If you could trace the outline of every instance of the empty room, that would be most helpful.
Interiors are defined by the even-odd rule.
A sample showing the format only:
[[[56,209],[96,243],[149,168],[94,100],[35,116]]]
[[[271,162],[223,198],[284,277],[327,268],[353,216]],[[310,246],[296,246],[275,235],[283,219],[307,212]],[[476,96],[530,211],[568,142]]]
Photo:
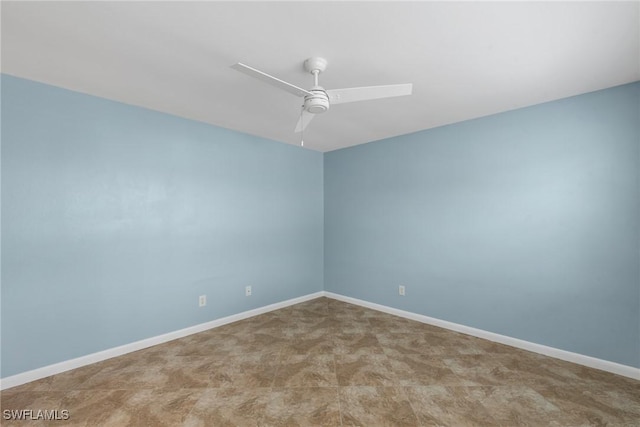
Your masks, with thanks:
[[[640,2],[394,2],[285,1],[235,2],[1,1],[1,142],[0,425],[19,426],[640,426]]]

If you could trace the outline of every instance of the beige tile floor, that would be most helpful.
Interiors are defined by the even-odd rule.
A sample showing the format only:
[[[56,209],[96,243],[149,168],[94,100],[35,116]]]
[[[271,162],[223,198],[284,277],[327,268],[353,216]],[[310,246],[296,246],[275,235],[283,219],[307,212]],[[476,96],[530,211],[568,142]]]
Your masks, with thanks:
[[[1,409],[67,409],[71,415],[69,421],[52,421],[48,425],[130,426],[418,426],[640,426],[640,381],[610,374],[326,298],[320,298],[140,351],[3,391]],[[3,421],[3,426],[47,425],[37,422]]]

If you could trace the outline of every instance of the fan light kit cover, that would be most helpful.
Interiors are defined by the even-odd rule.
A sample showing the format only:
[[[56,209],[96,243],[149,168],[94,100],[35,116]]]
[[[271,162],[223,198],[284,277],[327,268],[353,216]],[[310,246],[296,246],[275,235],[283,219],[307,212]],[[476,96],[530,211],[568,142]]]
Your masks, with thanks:
[[[327,60],[320,57],[311,57],[304,62],[304,69],[312,74],[314,79],[314,85],[308,91],[242,63],[237,63],[231,66],[236,70],[286,91],[296,96],[304,98],[301,115],[294,132],[302,132],[311,121],[314,115],[326,112],[331,105],[408,95],[412,94],[412,84],[401,84],[334,89],[326,90],[319,84],[319,74],[325,71],[327,66]]]

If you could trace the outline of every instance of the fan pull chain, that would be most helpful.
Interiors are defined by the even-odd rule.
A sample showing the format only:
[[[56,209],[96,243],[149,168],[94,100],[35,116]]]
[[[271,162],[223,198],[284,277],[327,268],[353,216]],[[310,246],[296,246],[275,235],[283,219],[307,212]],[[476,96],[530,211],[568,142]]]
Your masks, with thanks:
[[[303,120],[304,104],[301,108],[300,118],[301,130],[301,147],[305,146],[304,145],[304,125]]]

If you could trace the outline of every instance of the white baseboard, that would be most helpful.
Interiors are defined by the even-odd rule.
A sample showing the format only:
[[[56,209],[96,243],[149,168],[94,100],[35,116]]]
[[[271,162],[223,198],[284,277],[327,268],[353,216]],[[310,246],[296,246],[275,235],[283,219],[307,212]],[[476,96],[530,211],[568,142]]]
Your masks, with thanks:
[[[633,379],[640,380],[640,368],[633,367],[551,347],[482,330],[398,309],[326,291],[323,296],[334,299],[409,319],[473,336],[552,357],[566,361],[628,377]]]
[[[0,379],[0,390],[4,390],[56,374],[136,351],[201,332],[227,324],[279,309],[313,299],[324,296],[324,291],[318,292],[261,307],[204,323],[131,343],[83,356]]]

